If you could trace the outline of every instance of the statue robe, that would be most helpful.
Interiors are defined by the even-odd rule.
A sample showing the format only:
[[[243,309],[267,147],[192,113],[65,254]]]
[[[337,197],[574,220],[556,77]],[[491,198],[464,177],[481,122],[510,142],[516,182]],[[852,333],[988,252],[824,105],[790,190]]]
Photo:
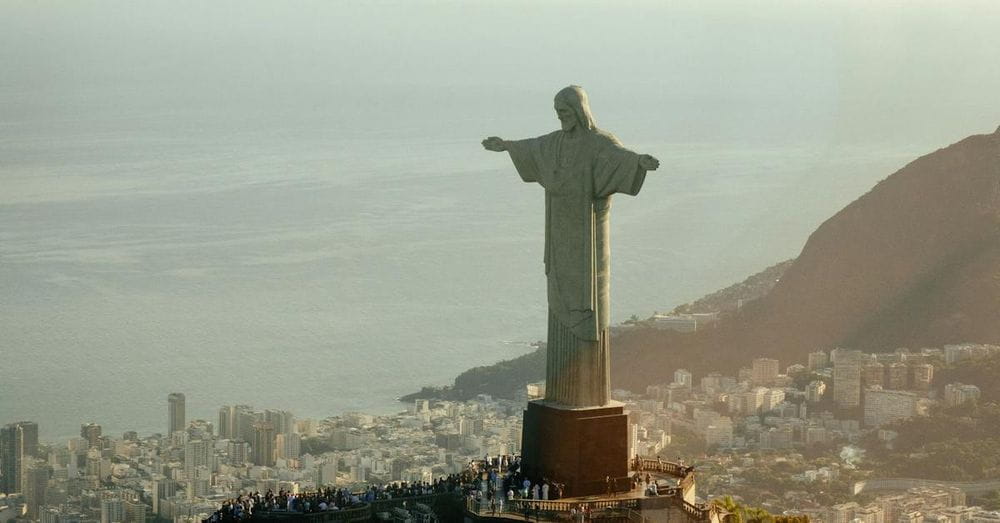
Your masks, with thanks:
[[[645,177],[645,171],[639,165],[639,155],[627,149],[610,133],[597,130],[580,135],[572,147],[561,130],[536,138],[508,142],[508,151],[518,173],[525,182],[538,182],[545,190],[545,261],[549,315],[546,381],[546,399],[570,406],[598,406],[608,403],[610,390],[608,333],[610,309],[609,300],[610,252],[608,221],[611,195],[615,193],[638,194]]]

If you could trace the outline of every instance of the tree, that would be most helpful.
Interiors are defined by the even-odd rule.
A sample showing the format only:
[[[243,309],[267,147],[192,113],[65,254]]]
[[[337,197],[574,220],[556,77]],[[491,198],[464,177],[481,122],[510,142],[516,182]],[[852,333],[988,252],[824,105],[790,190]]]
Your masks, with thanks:
[[[986,510],[993,511],[1000,510],[1000,490],[995,490],[985,497],[982,502],[982,507]]]
[[[726,496],[712,500],[712,504],[717,507],[728,513],[724,519],[725,523],[744,523],[743,514],[743,508],[731,495],[726,495]]]
[[[809,518],[806,516],[777,516],[773,515],[763,508],[757,507],[748,507],[738,502],[731,495],[726,495],[721,498],[717,498],[711,501],[712,505],[728,513],[724,518],[724,523],[809,523]]]

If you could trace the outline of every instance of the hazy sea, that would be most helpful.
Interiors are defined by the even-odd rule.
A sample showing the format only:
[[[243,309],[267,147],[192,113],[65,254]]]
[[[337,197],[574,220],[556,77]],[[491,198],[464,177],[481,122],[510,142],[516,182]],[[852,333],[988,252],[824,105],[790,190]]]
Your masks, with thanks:
[[[0,346],[3,370],[0,385],[0,421],[36,420],[46,441],[75,436],[81,422],[100,422],[107,433],[165,431],[167,393],[186,393],[188,417],[212,420],[219,405],[240,403],[293,410],[298,416],[320,418],[352,410],[387,413],[403,408],[394,399],[428,384],[444,384],[467,368],[517,356],[545,336],[542,190],[519,180],[506,155],[483,152],[478,141],[492,131],[536,124],[539,134],[555,127],[555,117],[508,115],[498,119],[435,121],[429,112],[401,116],[390,125],[306,116],[270,122],[268,115],[205,111],[156,113],[141,104],[59,110],[60,118],[15,117],[0,126],[3,154],[0,175]],[[631,135],[630,146],[661,158],[661,170],[651,174],[638,197],[616,196],[612,213],[612,302],[615,321],[667,310],[797,254],[815,226],[915,156],[915,147],[658,141],[654,128]],[[627,118],[609,128],[629,128]]]
[[[637,197],[616,196],[611,214],[613,320],[671,309],[797,254],[817,225],[912,159],[976,132],[992,132],[1000,112],[997,31],[1000,11],[983,6],[919,5],[901,14],[894,6],[820,6],[791,2],[746,6],[737,2],[578,2],[457,2],[390,0],[375,2],[163,1],[0,1],[0,421],[37,420],[43,441],[72,437],[83,422],[99,422],[109,434],[165,432],[167,394],[185,392],[188,417],[215,420],[218,406],[239,403],[291,410],[301,417],[323,417],[353,410],[388,413],[403,408],[394,399],[428,384],[444,385],[463,370],[523,354],[546,333],[542,190],[520,181],[506,155],[485,152],[478,143],[487,136],[530,137],[557,129],[551,96],[570,82],[586,87],[598,123],[633,148],[662,160]]]

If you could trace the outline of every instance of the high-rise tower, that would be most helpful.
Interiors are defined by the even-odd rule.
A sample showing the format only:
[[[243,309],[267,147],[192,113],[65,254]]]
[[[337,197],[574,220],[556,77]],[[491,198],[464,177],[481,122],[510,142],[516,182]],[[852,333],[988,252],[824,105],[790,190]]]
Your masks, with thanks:
[[[0,493],[23,492],[22,478],[25,464],[33,459],[37,455],[38,435],[38,424],[30,421],[22,421],[6,425],[0,429]]]
[[[0,493],[6,494],[16,492],[15,478],[19,476],[19,461],[17,453],[16,436],[16,424],[8,424],[0,428]]]
[[[186,425],[185,410],[185,394],[177,392],[168,394],[168,430],[167,435],[173,434],[174,432],[184,430]]]
[[[188,441],[185,446],[184,461],[184,471],[188,480],[192,479],[196,468],[200,466],[211,467],[211,462],[213,443],[211,440],[199,440]]]
[[[29,457],[37,457],[38,437],[38,427],[37,423],[30,421],[17,422],[18,430],[18,445],[22,456]]]
[[[89,448],[99,447],[102,433],[102,426],[93,422],[81,425],[81,437],[87,440]]]
[[[274,449],[275,441],[275,428],[273,423],[263,421],[253,424],[253,442],[252,446],[253,460],[255,465],[273,467],[275,464]]]
[[[24,494],[27,507],[27,515],[33,519],[39,519],[42,507],[46,504],[46,498],[48,481],[51,475],[51,468],[46,464],[44,460],[37,460],[33,457],[25,456],[22,465],[23,470],[21,490]]]
[[[860,351],[842,351],[838,355],[834,364],[833,383],[834,400],[837,406],[844,409],[860,407],[861,371],[864,358]]]

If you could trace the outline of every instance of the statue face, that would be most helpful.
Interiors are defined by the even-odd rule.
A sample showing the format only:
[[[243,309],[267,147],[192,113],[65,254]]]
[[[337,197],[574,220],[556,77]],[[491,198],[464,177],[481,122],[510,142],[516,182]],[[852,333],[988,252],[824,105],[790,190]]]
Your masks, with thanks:
[[[562,102],[555,102],[555,110],[562,126],[562,130],[566,132],[572,131],[578,124],[576,115],[570,106]]]

